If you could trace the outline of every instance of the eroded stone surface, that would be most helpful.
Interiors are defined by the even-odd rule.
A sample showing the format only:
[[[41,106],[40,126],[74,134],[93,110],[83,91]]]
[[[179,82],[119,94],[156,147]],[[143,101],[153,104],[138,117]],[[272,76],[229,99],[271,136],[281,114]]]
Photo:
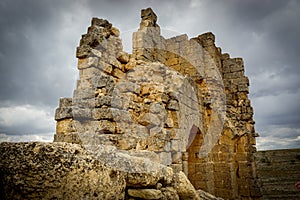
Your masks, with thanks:
[[[0,143],[0,163],[1,187],[0,189],[1,199],[82,199],[86,198],[91,199],[124,199],[124,193],[126,185],[125,177],[126,173],[105,167],[101,162],[90,155],[79,145],[64,143]]]
[[[132,197],[144,199],[161,199],[163,195],[162,196],[162,192],[160,190],[152,189],[128,189],[128,195]]]
[[[191,184],[182,172],[178,174],[174,174],[172,168],[160,164],[153,152],[145,151],[118,151],[112,146],[84,146],[76,144],[64,143],[48,143],[32,142],[28,143],[0,143],[0,199],[102,199],[106,200],[117,199],[159,199],[168,200],[179,199],[190,199],[191,194],[198,194]]]

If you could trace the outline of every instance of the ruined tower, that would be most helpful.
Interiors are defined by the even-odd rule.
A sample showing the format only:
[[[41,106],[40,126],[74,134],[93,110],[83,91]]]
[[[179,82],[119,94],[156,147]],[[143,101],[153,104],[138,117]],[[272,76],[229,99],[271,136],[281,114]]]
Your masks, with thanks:
[[[229,54],[223,54],[220,48],[215,46],[215,36],[211,33],[206,33],[190,39],[185,34],[167,39],[161,36],[156,14],[149,8],[142,10],[140,27],[133,35],[132,39],[133,49],[131,54],[123,51],[119,30],[106,20],[93,18],[87,33],[82,36],[76,55],[78,60],[79,79],[72,98],[61,98],[59,107],[56,111],[55,120],[58,122],[54,142],[66,142],[87,145],[110,145],[126,151],[142,150],[156,152],[160,163],[172,167],[174,171],[183,171],[187,176],[196,189],[202,189],[215,195],[228,199],[259,199],[261,195],[256,181],[255,164],[253,158],[256,134],[254,129],[253,112],[248,96],[249,90],[249,80],[244,74],[244,66],[242,58],[230,58]]]

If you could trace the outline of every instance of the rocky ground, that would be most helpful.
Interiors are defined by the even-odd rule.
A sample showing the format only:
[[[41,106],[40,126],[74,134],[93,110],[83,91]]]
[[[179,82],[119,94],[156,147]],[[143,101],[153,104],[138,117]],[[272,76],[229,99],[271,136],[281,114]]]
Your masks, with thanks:
[[[52,143],[31,142],[27,143],[0,143],[0,199],[162,199],[203,199],[207,200],[220,199],[200,190],[196,191],[183,172],[174,173],[172,168],[162,165],[155,161],[155,154],[147,151],[137,151],[133,152],[117,151],[114,147],[106,146],[89,147],[76,144],[62,143]]]
[[[296,183],[300,181],[300,149],[286,149],[284,150],[280,150],[260,151],[255,154],[255,158],[257,165],[258,176],[261,183],[261,186],[264,199],[290,200],[295,199],[295,200],[300,199],[300,190],[296,188]]]

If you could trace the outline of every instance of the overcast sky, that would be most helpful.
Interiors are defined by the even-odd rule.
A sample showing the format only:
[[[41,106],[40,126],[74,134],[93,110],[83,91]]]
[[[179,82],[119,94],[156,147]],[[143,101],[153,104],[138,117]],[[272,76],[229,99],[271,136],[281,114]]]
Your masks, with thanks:
[[[54,112],[60,97],[71,97],[78,74],[76,63],[75,50],[78,45],[82,34],[86,33],[92,17],[106,18],[116,27],[120,29],[126,51],[130,49],[130,41],[132,32],[137,30],[140,20],[140,10],[151,6],[158,16],[158,23],[164,33],[175,34],[187,33],[190,38],[209,31],[216,35],[216,45],[221,47],[223,51],[230,53],[231,57],[242,57],[245,63],[246,74],[250,79],[250,98],[255,111],[256,131],[262,136],[257,139],[257,150],[285,148],[300,148],[300,80],[299,76],[300,68],[300,1],[294,0],[171,0],[109,0],[105,1],[93,0],[0,0],[0,141],[27,141],[32,140],[51,141],[55,132]]]

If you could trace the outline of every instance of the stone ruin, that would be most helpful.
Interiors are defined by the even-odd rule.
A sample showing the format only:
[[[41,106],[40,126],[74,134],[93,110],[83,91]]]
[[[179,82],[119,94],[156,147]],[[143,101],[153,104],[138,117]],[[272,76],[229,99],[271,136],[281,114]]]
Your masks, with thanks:
[[[254,129],[253,112],[248,96],[249,90],[249,80],[244,74],[244,66],[242,58],[230,58],[230,54],[222,53],[221,48],[215,46],[215,36],[209,32],[190,39],[186,34],[166,39],[161,34],[156,14],[149,8],[141,11],[141,21],[139,29],[133,33],[132,41],[133,49],[131,54],[123,51],[119,30],[106,20],[93,18],[87,33],[83,35],[76,53],[78,60],[79,79],[72,98],[61,98],[59,107],[56,111],[55,118],[57,122],[57,128],[54,141],[74,143],[86,145],[112,145],[118,150],[132,151],[141,150],[155,152],[160,163],[171,167],[176,172],[183,171],[197,190],[198,188],[227,199],[256,199],[260,197],[260,192],[257,183],[253,154],[256,150],[254,138],[258,136]]]
[[[0,148],[1,154],[0,161],[0,198],[11,197],[15,199],[51,199],[55,198],[72,199],[218,199],[210,194],[227,199],[261,199],[260,189],[258,184],[254,159],[256,133],[254,129],[253,112],[248,96],[249,90],[249,80],[244,74],[244,66],[242,58],[230,58],[229,54],[222,53],[220,48],[215,46],[215,36],[211,33],[206,33],[190,39],[186,34],[166,39],[161,34],[156,14],[148,8],[141,11],[141,21],[139,29],[133,33],[132,42],[133,49],[131,54],[124,52],[119,30],[106,20],[93,18],[86,34],[82,35],[76,54],[78,61],[79,79],[72,98],[61,98],[55,116],[57,123],[54,143],[21,143],[17,144],[1,143]]]

